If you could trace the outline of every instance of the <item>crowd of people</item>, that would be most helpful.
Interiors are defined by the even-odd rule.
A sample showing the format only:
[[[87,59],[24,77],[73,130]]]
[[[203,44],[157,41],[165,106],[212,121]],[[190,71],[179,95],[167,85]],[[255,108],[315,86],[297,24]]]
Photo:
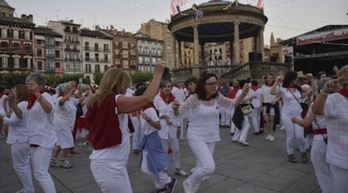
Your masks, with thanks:
[[[32,193],[34,189],[32,175],[39,183],[45,193],[55,193],[56,189],[48,169],[52,167],[70,168],[74,165],[68,160],[72,153],[79,152],[74,148],[77,134],[81,139],[79,145],[90,144],[93,150],[89,157],[91,161],[90,168],[94,178],[102,192],[133,193],[127,169],[127,164],[130,152],[140,155],[139,168],[152,179],[155,187],[152,193],[173,193],[178,181],[171,174],[179,175],[186,178],[182,185],[185,193],[197,193],[201,183],[214,173],[216,166],[213,155],[216,142],[220,141],[220,127],[230,128],[231,141],[246,147],[253,146],[252,142],[247,140],[249,134],[260,136],[265,132],[267,141],[271,143],[276,141],[275,132],[277,128],[284,128],[286,135],[285,147],[287,160],[291,163],[297,163],[298,159],[294,153],[294,149],[299,149],[301,156],[300,161],[306,164],[309,160],[306,152],[311,151],[310,159],[313,165],[319,186],[324,193],[341,193],[347,191],[348,167],[348,131],[344,126],[348,124],[348,64],[340,69],[334,67],[334,75],[329,78],[325,72],[320,72],[316,78],[310,73],[290,71],[285,73],[266,74],[261,82],[250,78],[226,82],[213,73],[205,72],[198,77],[192,77],[186,80],[182,89],[175,81],[162,79],[164,66],[156,64],[153,78],[149,84],[142,83],[137,85],[135,90],[130,90],[131,78],[127,73],[117,68],[110,68],[103,76],[97,91],[89,85],[71,81],[58,85],[55,94],[45,92],[46,79],[40,74],[30,74],[26,79],[24,84],[17,85],[6,92],[5,86],[0,86],[0,126],[7,141],[11,146],[11,154],[14,167],[23,186],[19,192]],[[180,164],[181,154],[179,145],[181,140],[187,140],[190,148],[196,160],[195,165],[189,172],[183,170]],[[171,160],[175,171],[169,171]]]

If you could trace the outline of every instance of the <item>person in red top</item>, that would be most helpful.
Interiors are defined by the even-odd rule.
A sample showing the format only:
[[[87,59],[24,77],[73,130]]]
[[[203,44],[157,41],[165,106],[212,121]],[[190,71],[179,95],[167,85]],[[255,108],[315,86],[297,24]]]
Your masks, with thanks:
[[[126,166],[128,161],[130,150],[130,135],[128,125],[128,113],[140,110],[151,102],[157,93],[160,81],[165,67],[157,63],[155,66],[155,74],[150,84],[143,95],[131,97],[124,96],[128,87],[131,82],[130,76],[125,72],[117,68],[110,68],[103,76],[96,94],[91,96],[87,104],[86,125],[89,130],[90,142],[93,149],[91,156],[90,154],[91,163],[90,167],[93,175],[102,192],[123,193],[132,193],[132,190]],[[173,185],[175,185],[176,180],[174,181]]]

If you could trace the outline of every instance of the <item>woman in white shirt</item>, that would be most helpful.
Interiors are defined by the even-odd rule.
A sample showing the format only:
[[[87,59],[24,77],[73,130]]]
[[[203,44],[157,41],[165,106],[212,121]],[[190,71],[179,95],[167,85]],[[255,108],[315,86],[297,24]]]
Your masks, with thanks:
[[[218,83],[216,74],[206,72],[201,75],[198,81],[195,91],[181,106],[178,102],[174,102],[172,107],[178,117],[181,118],[187,117],[189,122],[187,134],[187,138],[192,151],[197,160],[196,167],[191,175],[183,183],[185,193],[195,193],[201,183],[203,178],[214,172],[215,168],[215,164],[213,154],[215,143],[220,140],[219,131],[219,116],[220,112],[227,112],[231,115],[233,107],[238,105],[246,95],[249,90],[248,84],[245,84],[241,95],[235,100],[225,97],[217,92]]]
[[[309,93],[301,92],[300,86],[297,86],[297,73],[293,71],[288,71],[285,76],[281,87],[278,87],[282,78],[278,76],[276,81],[273,85],[270,91],[272,95],[278,95],[280,94],[283,101],[283,104],[281,116],[282,122],[285,128],[287,137],[286,142],[286,146],[288,158],[288,162],[296,163],[297,161],[293,153],[294,148],[293,146],[293,142],[296,137],[299,140],[300,144],[299,144],[301,155],[302,162],[305,163],[309,160],[306,153],[306,144],[304,136],[304,128],[294,123],[292,123],[291,118],[293,117],[301,119],[302,108],[299,101]]]
[[[52,178],[48,171],[52,150],[57,140],[53,124],[53,117],[54,107],[53,100],[50,94],[44,91],[44,86],[46,82],[45,78],[40,74],[35,73],[28,76],[25,81],[27,86],[29,90],[28,103],[27,109],[29,122],[28,126],[30,149],[32,168],[34,176],[39,182],[42,188],[45,193],[55,193],[56,191]]]
[[[28,105],[27,98],[29,91],[25,84],[15,85],[14,93],[10,93],[8,98],[10,106],[13,110],[13,113],[10,118],[0,115],[0,122],[3,122],[4,125],[9,125],[9,130],[7,139],[7,143],[11,145],[11,155],[14,167],[18,175],[20,181],[23,186],[21,192],[26,193],[35,193],[34,188],[32,180],[32,172],[30,166],[29,138],[28,130],[27,125],[29,121],[28,117],[27,106]]]

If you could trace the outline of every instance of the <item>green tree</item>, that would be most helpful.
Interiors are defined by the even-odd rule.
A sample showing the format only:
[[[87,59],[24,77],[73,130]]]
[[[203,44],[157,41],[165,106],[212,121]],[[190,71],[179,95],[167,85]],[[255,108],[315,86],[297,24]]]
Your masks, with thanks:
[[[93,80],[94,78],[94,83],[97,85],[99,85],[101,80],[103,76],[103,73],[95,73],[94,76]]]
[[[26,77],[30,74],[28,73],[23,72],[21,73],[16,73],[10,72],[8,73],[0,74],[0,84],[4,85],[4,86],[12,88],[13,87],[18,84],[24,84],[25,82]]]
[[[132,82],[135,84],[142,82],[146,82],[152,79],[153,78],[153,74],[150,72],[135,72],[132,76]]]

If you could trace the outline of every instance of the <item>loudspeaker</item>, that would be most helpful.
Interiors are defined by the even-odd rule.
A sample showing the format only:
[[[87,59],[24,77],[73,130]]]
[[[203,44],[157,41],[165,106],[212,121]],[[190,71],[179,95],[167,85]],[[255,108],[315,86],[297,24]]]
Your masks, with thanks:
[[[288,64],[292,64],[292,57],[290,56],[285,56],[285,58],[284,63]]]
[[[250,52],[249,55],[249,61],[251,62],[258,61],[262,61],[262,53],[254,52]]]

